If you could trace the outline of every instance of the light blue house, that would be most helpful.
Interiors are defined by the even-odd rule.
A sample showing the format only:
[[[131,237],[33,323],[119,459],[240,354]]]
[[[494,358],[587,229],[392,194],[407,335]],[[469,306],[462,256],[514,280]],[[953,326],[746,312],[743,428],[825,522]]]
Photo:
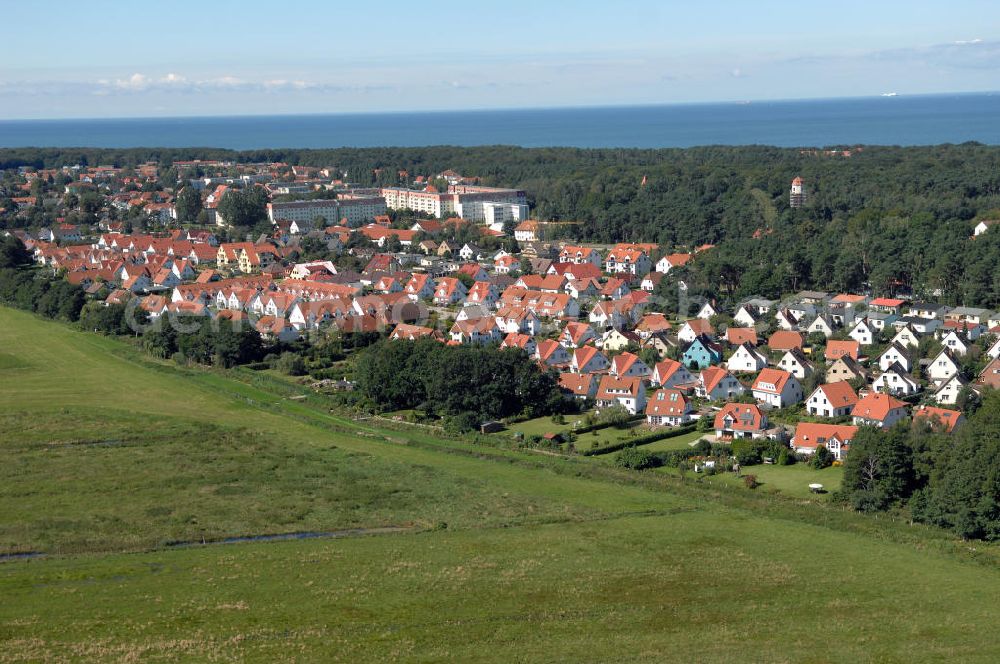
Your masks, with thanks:
[[[690,369],[700,370],[722,361],[722,347],[704,335],[699,335],[687,346],[682,355],[682,363]]]

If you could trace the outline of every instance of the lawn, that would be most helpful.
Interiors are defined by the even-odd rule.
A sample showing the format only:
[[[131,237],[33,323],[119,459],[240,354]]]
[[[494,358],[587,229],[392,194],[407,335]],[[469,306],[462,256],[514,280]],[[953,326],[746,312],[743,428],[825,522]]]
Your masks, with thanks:
[[[540,417],[509,425],[506,429],[491,435],[498,437],[510,437],[520,432],[526,439],[534,435],[543,436],[548,433],[559,433],[563,434],[573,431],[573,425],[578,421],[582,423],[586,414],[565,415],[565,423],[560,425],[553,422],[550,416]],[[636,425],[622,429],[612,426],[579,434],[575,444],[577,449],[582,451],[597,447],[604,447],[626,441],[636,436],[643,435],[650,432],[638,422]]]
[[[688,449],[694,443],[707,434],[704,432],[700,432],[696,430],[682,435],[664,439],[642,446],[642,449],[652,452]]]
[[[509,438],[520,432],[526,439],[534,435],[542,436],[548,433],[563,433],[572,430],[572,423],[583,416],[576,415],[566,416],[565,424],[555,424],[550,416],[539,417],[511,424],[504,429],[492,435],[499,437]]]
[[[811,478],[807,467],[753,467],[765,485],[751,492],[724,475],[702,482],[657,471],[629,473],[591,459],[554,457],[439,440],[427,431],[379,428],[328,412],[321,397],[290,401],[297,388],[250,376],[240,383],[230,375],[151,362],[119,342],[78,332],[16,312],[0,308],[0,418],[0,551],[46,551],[47,557],[0,561],[0,661],[120,660],[331,661],[802,661],[825,662],[998,661],[1000,650],[991,630],[1000,607],[1000,568],[991,545],[970,546],[933,529],[858,516],[822,501],[788,500]],[[401,526],[402,532],[335,539],[165,547],[168,540],[214,540],[229,536]],[[840,470],[817,471],[831,489]]]
[[[805,463],[798,463],[790,466],[768,465],[761,464],[742,468],[740,478],[733,473],[722,473],[712,476],[703,476],[702,481],[740,488],[745,486],[744,476],[752,474],[756,476],[760,485],[757,490],[761,492],[778,493],[792,497],[811,500],[827,500],[830,494],[840,488],[843,474],[843,467],[834,467],[818,470]],[[815,483],[824,485],[824,493],[813,493],[808,486]],[[658,471],[677,476],[677,470],[674,468],[662,468]]]

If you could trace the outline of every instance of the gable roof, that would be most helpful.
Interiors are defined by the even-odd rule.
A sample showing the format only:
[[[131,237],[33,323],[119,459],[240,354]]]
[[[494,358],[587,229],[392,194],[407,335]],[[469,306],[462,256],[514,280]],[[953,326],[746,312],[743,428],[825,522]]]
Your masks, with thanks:
[[[758,391],[776,394],[780,394],[791,377],[791,374],[783,370],[772,368],[764,368],[759,373],[755,379],[752,388],[754,391]]]
[[[793,331],[776,331],[768,338],[767,346],[773,350],[788,350],[792,348],[802,348],[803,344],[803,338],[800,332]]]
[[[709,321],[705,319],[696,318],[685,321],[684,327],[689,327],[697,335],[713,335],[714,331]]]
[[[725,336],[726,341],[731,345],[736,346],[742,345],[748,343],[754,346],[758,345],[758,338],[756,332],[753,328],[731,327],[726,329]]]
[[[612,358],[612,373],[619,376],[625,374],[635,363],[640,361],[638,356],[630,352],[624,352]]]
[[[655,364],[654,372],[659,382],[663,383],[667,381],[679,370],[685,367],[678,361],[670,359],[666,359]]]
[[[545,361],[549,359],[555,352],[561,348],[560,344],[553,340],[546,339],[537,343],[536,346],[536,354],[539,359]]]
[[[701,372],[701,379],[705,391],[710,393],[724,378],[732,376],[729,372],[721,367],[712,366],[705,369]]]
[[[996,358],[991,361],[983,370],[979,375],[976,382],[981,385],[989,386],[995,389],[1000,389],[1000,358]]]
[[[675,389],[665,388],[656,392],[647,402],[645,415],[676,417],[684,415],[689,409],[689,402],[682,392]]]
[[[761,431],[765,425],[765,419],[763,413],[757,405],[731,402],[726,404],[716,415],[714,421],[715,428],[719,430],[728,428],[737,431]],[[728,427],[725,422],[727,418],[731,420]]]
[[[626,395],[634,397],[638,395],[642,385],[642,379],[638,377],[633,377],[619,378],[609,375],[604,375],[601,379],[598,390],[597,400],[610,401]]]
[[[946,432],[953,432],[963,415],[960,411],[942,408],[926,405],[921,405],[913,414],[913,420],[923,419],[932,422],[936,422],[943,426]]]
[[[905,408],[907,404],[889,395],[879,392],[871,392],[857,402],[852,410],[851,416],[859,417],[871,420],[884,421],[892,410],[900,408]]]
[[[793,446],[804,448],[815,448],[829,440],[835,437],[843,443],[849,444],[857,432],[859,427],[851,425],[843,425],[820,423],[813,423],[799,422],[796,427],[792,440]]]
[[[838,381],[831,383],[826,383],[818,386],[816,389],[821,391],[832,406],[836,408],[840,408],[848,406],[854,406],[858,401],[858,397],[848,381]]]
[[[574,350],[573,357],[575,366],[581,369],[587,365],[592,359],[601,354],[594,346],[584,346]]]
[[[559,374],[559,384],[561,388],[577,396],[589,396],[594,386],[596,379],[596,374],[581,374],[568,372],[564,372]]]
[[[831,340],[827,341],[825,352],[825,358],[829,360],[833,360],[846,355],[856,360],[859,358],[860,348],[859,342],[855,340]]]

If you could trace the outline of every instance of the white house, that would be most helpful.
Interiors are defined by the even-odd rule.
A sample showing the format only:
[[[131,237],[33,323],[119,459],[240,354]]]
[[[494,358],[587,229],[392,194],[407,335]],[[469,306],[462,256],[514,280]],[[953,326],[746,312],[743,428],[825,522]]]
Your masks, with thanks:
[[[589,322],[601,328],[608,328],[621,329],[626,323],[626,318],[621,310],[620,305],[610,301],[601,301],[591,311],[588,317]]]
[[[740,395],[745,391],[742,384],[726,370],[719,367],[712,366],[701,371],[699,378],[699,383],[696,389],[697,396],[711,400],[728,400]]]
[[[968,343],[954,330],[950,330],[942,337],[941,342],[943,347],[948,350],[954,355],[963,356],[968,352]]]
[[[541,328],[541,322],[537,315],[529,309],[517,306],[502,308],[496,315],[496,323],[505,334],[514,333],[522,333],[534,336],[540,332]]]
[[[897,345],[903,348],[917,348],[919,345],[919,336],[915,330],[908,325],[902,326],[891,340],[892,344]]]
[[[498,342],[502,339],[503,335],[492,316],[483,318],[456,321],[450,330],[450,336],[453,341],[464,344],[484,344]]]
[[[907,373],[902,370],[898,364],[894,364],[885,371],[874,378],[871,384],[871,389],[874,391],[901,397],[909,396],[918,392],[920,388],[919,384]]]
[[[767,367],[767,358],[761,353],[745,343],[739,346],[727,362],[727,369],[734,372],[745,372],[750,373],[759,371]]]
[[[733,318],[734,323],[742,327],[754,327],[757,322],[759,315],[754,307],[747,305],[742,305],[737,311]]]
[[[636,355],[629,352],[624,352],[612,358],[611,365],[609,373],[619,378],[626,377],[648,377],[653,371]]]
[[[998,337],[991,347],[988,349],[987,353],[991,358],[995,359],[1000,358],[1000,337]]]
[[[468,243],[467,243],[459,250],[459,254],[462,259],[467,262],[472,261],[480,260],[483,254],[479,247]]]
[[[570,364],[571,370],[577,373],[593,373],[602,372],[606,370],[610,367],[610,363],[605,355],[592,346],[584,346],[574,350],[571,357]]]
[[[957,362],[947,349],[943,349],[931,362],[927,368],[927,377],[936,384],[940,383],[959,373],[960,368]]]
[[[562,346],[555,341],[547,339],[536,343],[535,358],[549,366],[566,365],[571,361],[571,357],[568,351]]]
[[[642,276],[648,273],[652,268],[652,263],[645,251],[628,247],[616,247],[609,251],[605,259],[605,271],[610,274],[628,274]]]
[[[862,346],[868,346],[874,344],[874,332],[866,320],[859,320],[849,333],[848,336],[856,341]]]
[[[672,388],[681,385],[693,383],[695,380],[686,367],[680,362],[670,359],[665,359],[655,365],[650,379],[653,384],[668,388]]]
[[[811,322],[807,328],[807,334],[820,333],[828,338],[834,334],[834,327],[830,318],[825,315],[819,315]]]
[[[857,426],[874,426],[884,428],[889,428],[898,421],[906,417],[906,410],[907,404],[887,394],[877,392],[873,392],[860,399],[851,412],[853,424]]]
[[[997,224],[999,220],[995,220],[992,219],[988,220],[983,220],[977,223],[974,229],[974,236],[978,236],[983,234],[987,232],[991,226]]]
[[[692,258],[692,254],[671,254],[663,256],[656,264],[655,271],[665,274],[669,273],[671,269],[683,266],[685,264]]]
[[[776,321],[779,329],[789,331],[797,329],[798,319],[787,309],[781,309],[776,314]]]
[[[835,418],[836,417],[849,416],[858,399],[857,395],[847,381],[839,381],[834,383],[828,383],[818,386],[806,401],[807,411],[812,415]]]
[[[814,372],[813,364],[807,359],[800,349],[796,348],[792,348],[784,353],[778,363],[778,368],[791,374],[800,380],[805,379]]]
[[[939,403],[945,405],[953,405],[957,403],[959,394],[964,387],[969,383],[962,377],[958,373],[942,383],[940,387],[934,392],[934,399]]]
[[[901,347],[893,343],[888,348],[879,358],[878,363],[882,372],[886,371],[894,364],[898,364],[904,371],[908,372],[912,371],[913,364],[910,358]]]
[[[719,313],[717,311],[711,302],[706,302],[701,308],[695,317],[707,320]]]
[[[914,316],[907,316],[897,321],[896,326],[908,325],[914,329],[918,334],[929,334],[934,332],[943,325],[941,318],[929,318]]]
[[[605,374],[601,379],[596,397],[597,408],[606,408],[616,403],[621,404],[628,413],[634,415],[642,411],[645,406],[645,382],[639,377],[619,378]]]
[[[647,424],[654,426],[680,426],[691,421],[694,410],[689,400],[679,390],[671,389],[661,389],[648,400],[645,410]]]
[[[776,408],[782,408],[799,402],[803,399],[802,387],[798,380],[789,373],[778,369],[764,368],[757,376],[752,386],[752,393],[755,399],[766,405]]]
[[[708,320],[696,318],[685,322],[678,332],[678,341],[685,343],[692,343],[700,334],[704,334],[714,339],[714,330]]]

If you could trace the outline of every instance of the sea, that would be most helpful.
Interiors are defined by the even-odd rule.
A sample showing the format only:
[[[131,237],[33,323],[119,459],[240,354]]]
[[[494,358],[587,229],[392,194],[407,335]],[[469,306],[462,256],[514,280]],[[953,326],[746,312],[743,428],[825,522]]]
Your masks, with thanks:
[[[655,148],[712,145],[768,145],[784,147],[816,147],[864,145],[925,145],[974,141],[986,144],[1000,144],[1000,93],[911,96],[904,95],[816,100],[498,110],[337,114],[35,120],[0,120],[0,147],[212,147],[236,149],[365,147],[452,145],[458,146],[509,145],[528,147],[565,146],[583,148]]]

